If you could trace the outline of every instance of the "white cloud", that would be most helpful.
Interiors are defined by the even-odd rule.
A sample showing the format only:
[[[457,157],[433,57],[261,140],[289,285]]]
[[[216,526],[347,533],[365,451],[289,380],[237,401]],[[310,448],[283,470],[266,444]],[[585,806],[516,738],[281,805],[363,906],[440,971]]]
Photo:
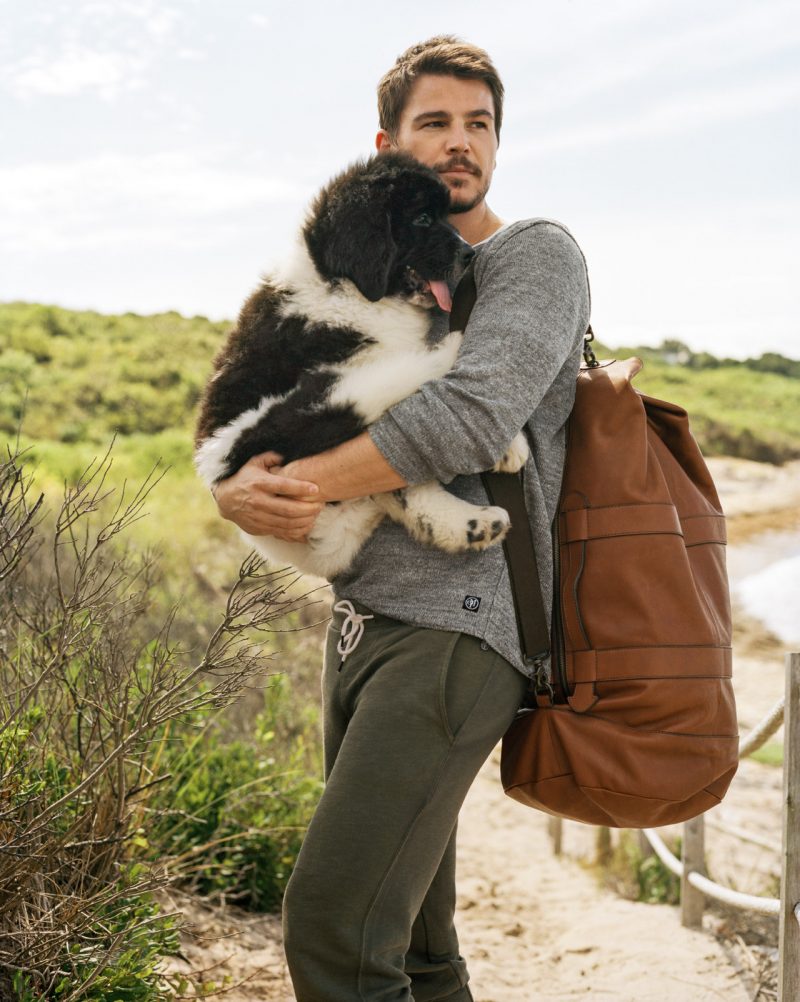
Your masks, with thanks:
[[[86,91],[95,91],[106,100],[113,100],[121,90],[135,89],[142,85],[145,63],[142,58],[124,52],[94,51],[81,45],[69,44],[57,57],[40,50],[6,67],[3,74],[11,91],[18,97],[25,98],[38,95],[53,96],[70,96]]]
[[[744,65],[788,51],[800,42],[800,19],[795,1],[751,4],[741,8],[692,5],[691,18],[685,22],[679,17],[681,4],[669,0],[670,21],[662,32],[639,29],[629,33],[619,31],[619,12],[609,12],[605,6],[585,11],[592,18],[581,22],[583,37],[574,38],[571,32],[561,36],[570,38],[570,44],[536,84],[533,97],[515,99],[509,106],[505,121],[512,123],[526,120],[531,115],[551,114],[555,110],[580,102],[597,103],[597,96],[610,90],[627,88],[627,98],[636,95],[629,88],[634,84],[651,84],[678,70],[683,79],[700,89],[715,71]],[[633,25],[636,8],[627,11],[626,19]],[[580,73],[574,72],[578,62],[582,68]],[[547,37],[542,44],[552,44]]]
[[[41,162],[0,169],[0,214],[4,221],[2,242],[8,250],[45,250],[102,247],[107,243],[148,246],[156,242],[197,244],[198,234],[205,232],[208,240],[216,239],[211,233],[232,214],[276,203],[302,203],[309,193],[293,180],[203,159],[199,153],[159,153],[132,158],[114,153],[66,163]]]
[[[164,7],[153,7],[143,19],[144,27],[150,36],[160,42],[165,41],[172,33],[173,29],[181,19],[180,13],[175,9]]]
[[[153,0],[86,0],[76,3],[62,4],[50,10],[41,10],[33,0],[26,13],[32,44],[6,48],[5,64],[0,72],[0,80],[15,97],[25,99],[36,97],[64,97],[94,92],[106,101],[114,101],[121,93],[144,88],[148,71],[158,56],[169,44],[184,14],[175,7],[160,6]],[[182,58],[197,58],[196,50],[184,45]]]
[[[649,107],[618,117],[588,121],[561,129],[543,130],[536,138],[526,142],[507,142],[503,156],[504,162],[510,164],[571,149],[582,149],[626,139],[686,133],[717,122],[729,121],[774,111],[800,103],[800,75],[788,75],[781,78],[727,87],[723,89],[689,90],[670,100],[656,102]]]
[[[791,263],[797,259],[800,224],[800,199],[767,199],[738,204],[735,212],[709,206],[702,215],[692,210],[663,212],[656,207],[635,217],[600,211],[591,219],[585,219],[581,227],[581,245],[586,255],[592,292],[593,327],[599,339],[609,345],[656,344],[668,337],[677,337],[698,350],[708,350],[719,355],[744,356],[774,350],[796,357],[793,341],[798,304],[796,285],[791,276]]]
[[[61,13],[66,23],[84,22],[87,27],[96,26],[99,20],[104,20],[123,32],[130,31],[132,24],[139,24],[154,38],[161,40],[171,33],[173,29],[183,17],[183,13],[178,7],[161,4],[154,0],[78,0],[77,4],[75,1],[62,5]]]

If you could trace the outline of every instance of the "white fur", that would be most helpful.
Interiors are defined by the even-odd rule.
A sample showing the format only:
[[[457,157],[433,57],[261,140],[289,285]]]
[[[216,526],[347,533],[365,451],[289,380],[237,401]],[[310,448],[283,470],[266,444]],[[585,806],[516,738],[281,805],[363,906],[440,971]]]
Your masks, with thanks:
[[[466,549],[482,550],[506,536],[510,523],[508,513],[500,507],[475,505],[451,494],[438,482],[429,482],[404,489],[405,506],[392,494],[375,495],[375,500],[393,520],[403,525],[414,538],[423,543],[434,541],[436,546],[452,553],[462,552]],[[467,543],[471,535],[474,541]]]
[[[452,332],[434,348],[395,351],[389,346],[379,345],[367,347],[350,362],[332,369],[340,375],[329,397],[332,405],[352,405],[358,414],[368,423],[372,423],[391,406],[413,393],[425,382],[443,375],[452,368],[462,340],[461,332]]]
[[[417,350],[424,344],[430,321],[429,312],[398,297],[387,297],[374,303],[366,299],[351,281],[344,279],[332,286],[319,275],[304,242],[301,238],[297,243],[294,253],[282,268],[274,272],[272,277],[282,286],[291,289],[292,294],[282,307],[282,316],[298,315],[307,318],[311,323],[352,327],[394,351]]]
[[[324,507],[316,520],[308,543],[285,541],[269,536],[255,536],[242,532],[242,536],[264,557],[276,564],[291,564],[302,572],[330,579],[346,569],[384,516],[384,511],[377,505],[372,497],[364,497]]]
[[[528,442],[524,432],[520,432],[515,437],[507,450],[498,462],[493,468],[494,472],[507,473],[515,473],[520,471],[524,466],[529,456],[530,452]]]
[[[282,307],[282,314],[302,316],[314,323],[350,326],[377,342],[367,346],[342,365],[330,367],[339,377],[329,398],[331,405],[352,405],[368,424],[373,422],[391,406],[416,391],[424,382],[444,375],[454,364],[461,342],[461,332],[452,332],[435,347],[427,346],[426,339],[430,321],[429,311],[397,297],[387,297],[375,303],[369,302],[348,279],[332,286],[321,278],[312,261],[304,241],[300,240],[287,264],[274,277],[293,292]]]

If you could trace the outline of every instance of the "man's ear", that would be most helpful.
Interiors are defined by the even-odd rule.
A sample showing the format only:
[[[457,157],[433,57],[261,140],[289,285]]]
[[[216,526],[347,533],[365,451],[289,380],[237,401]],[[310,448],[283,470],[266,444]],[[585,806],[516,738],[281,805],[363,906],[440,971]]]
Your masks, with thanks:
[[[378,152],[385,152],[394,148],[394,146],[387,131],[383,129],[380,129],[375,138],[375,147]]]

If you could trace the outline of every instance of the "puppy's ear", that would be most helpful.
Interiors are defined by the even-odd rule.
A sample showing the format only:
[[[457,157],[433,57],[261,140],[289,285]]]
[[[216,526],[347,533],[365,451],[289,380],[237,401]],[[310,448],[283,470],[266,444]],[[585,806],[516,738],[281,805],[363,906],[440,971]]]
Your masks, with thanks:
[[[365,205],[351,204],[347,209],[336,213],[327,232],[327,237],[320,245],[321,264],[327,277],[342,277],[350,279],[369,301],[376,302],[386,295],[391,270],[394,263],[397,248],[391,233],[390,216],[388,211],[375,212],[377,207],[373,201]]]
[[[341,278],[350,279],[367,299],[374,302],[386,295],[391,271],[397,254],[397,248],[392,237],[390,208],[396,185],[397,166],[388,155],[377,155],[367,161],[358,161],[331,181],[317,196],[306,219],[303,233],[315,267],[324,279],[331,281]]]

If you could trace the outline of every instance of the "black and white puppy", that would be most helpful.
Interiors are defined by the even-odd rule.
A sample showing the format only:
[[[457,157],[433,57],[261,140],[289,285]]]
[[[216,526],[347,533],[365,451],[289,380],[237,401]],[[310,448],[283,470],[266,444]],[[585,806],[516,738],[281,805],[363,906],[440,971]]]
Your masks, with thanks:
[[[214,372],[204,393],[195,439],[195,464],[208,487],[236,472],[251,456],[271,450],[281,455],[284,462],[323,452],[361,433],[388,408],[452,367],[461,342],[461,332],[452,332],[435,346],[427,341],[432,308],[450,309],[449,279],[457,279],[475,252],[447,221],[450,192],[435,172],[404,153],[383,153],[358,162],[332,180],[313,201],[291,260],[268,276],[244,304],[235,327],[214,360]],[[403,525],[418,541],[450,551],[479,550],[503,539],[510,522],[503,508],[474,506],[451,495],[437,482],[324,506],[306,543],[243,535],[256,550],[273,562],[292,564],[300,570],[330,579],[347,568],[366,539],[386,514]],[[520,434],[497,467],[512,472],[523,467],[528,445]]]

